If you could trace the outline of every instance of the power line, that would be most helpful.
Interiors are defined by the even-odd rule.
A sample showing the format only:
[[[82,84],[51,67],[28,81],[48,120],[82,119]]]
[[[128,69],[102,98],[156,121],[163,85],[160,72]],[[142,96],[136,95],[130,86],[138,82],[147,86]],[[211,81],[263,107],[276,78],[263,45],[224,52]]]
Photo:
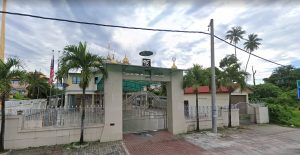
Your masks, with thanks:
[[[279,63],[275,62],[271,60],[269,60],[260,56],[256,55],[245,50],[232,44],[221,38],[215,35],[214,37],[234,47],[235,47],[240,50],[249,54],[251,54],[251,55],[266,61],[272,63],[273,63],[280,66],[286,66]]]
[[[3,13],[13,15],[29,17],[42,19],[47,20],[61,21],[64,22],[74,23],[87,25],[91,25],[105,27],[117,28],[128,29],[140,30],[151,31],[163,32],[188,33],[194,33],[210,35],[210,33],[201,31],[194,31],[178,30],[164,29],[146,28],[138,27],[124,26],[118,25],[104,24],[91,22],[87,22],[72,20],[64,19],[60,18],[56,18],[40,16],[28,14],[12,12],[2,11],[0,11],[0,13]],[[236,48],[253,56],[268,62],[281,66],[286,66],[281,64],[254,54],[247,51],[230,43],[223,39],[215,35],[214,36],[214,37]]]

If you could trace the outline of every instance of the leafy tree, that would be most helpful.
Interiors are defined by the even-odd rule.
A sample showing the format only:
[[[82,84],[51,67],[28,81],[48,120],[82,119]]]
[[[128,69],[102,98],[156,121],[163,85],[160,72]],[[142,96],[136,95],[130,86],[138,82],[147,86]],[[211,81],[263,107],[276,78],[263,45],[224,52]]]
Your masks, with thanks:
[[[230,41],[230,43],[234,43],[235,47],[235,55],[237,58],[236,49],[236,43],[237,45],[241,38],[242,39],[243,39],[243,35],[247,32],[241,29],[243,28],[239,26],[236,27],[232,27],[230,31],[229,29],[226,33],[225,39],[231,40]]]
[[[228,127],[231,127],[231,106],[232,108],[231,101],[231,93],[238,87],[240,87],[242,91],[245,87],[246,89],[246,81],[248,74],[248,73],[242,70],[241,69],[241,65],[242,64],[238,63],[238,59],[233,55],[228,55],[220,61],[220,67],[222,71],[222,77],[220,80],[221,85],[226,86],[229,92],[229,109],[228,116],[229,120],[228,123]]]
[[[26,80],[27,84],[28,84],[27,88],[28,92],[28,97],[35,99],[42,98],[46,98],[47,96],[47,92],[48,92],[50,88],[47,82],[48,79],[40,72],[36,71],[32,72],[27,73]]]
[[[84,140],[84,130],[85,108],[85,96],[86,90],[93,75],[100,72],[104,75],[106,75],[106,73],[103,67],[104,59],[104,58],[97,55],[91,54],[91,53],[87,51],[87,47],[86,43],[82,43],[80,41],[78,46],[74,45],[65,46],[63,55],[60,59],[60,70],[59,72],[62,77],[67,77],[70,70],[80,70],[80,80],[81,78],[79,85],[82,90],[81,106],[82,110],[81,123],[80,144],[83,144]]]
[[[8,58],[6,62],[0,60],[0,85],[1,105],[1,124],[0,143],[0,152],[3,151],[4,151],[4,143],[5,123],[5,101],[6,97],[10,91],[11,89],[11,80],[15,78],[19,78],[22,79],[25,72],[20,70],[20,69],[22,66],[19,59],[15,58]]]
[[[284,90],[293,90],[297,88],[297,84],[296,81],[299,80],[300,80],[300,68],[296,68],[290,65],[286,66],[279,67],[274,70],[269,78],[265,78],[264,81],[264,82],[269,83],[271,83],[278,86],[279,87]]]
[[[189,87],[193,87],[194,91],[196,95],[196,117],[197,125],[196,130],[199,131],[199,122],[198,105],[198,88],[199,86],[208,85],[209,81],[208,72],[201,66],[197,64],[194,64],[194,65],[192,68],[188,69],[186,74],[183,79],[184,80],[183,82],[184,88]]]
[[[258,38],[257,34],[250,34],[249,36],[248,34],[248,38],[247,40],[244,44],[244,49],[248,51],[249,52],[249,56],[247,61],[245,71],[247,71],[248,64],[250,59],[251,53],[255,50],[259,48],[259,44],[260,45],[262,44],[259,42],[263,40],[260,38]]]
[[[282,93],[282,90],[277,86],[273,84],[269,83],[264,83],[266,84],[261,84],[254,86],[251,88],[253,92],[253,93],[249,95],[251,96],[249,96],[251,100],[262,100],[273,97],[276,98]]]

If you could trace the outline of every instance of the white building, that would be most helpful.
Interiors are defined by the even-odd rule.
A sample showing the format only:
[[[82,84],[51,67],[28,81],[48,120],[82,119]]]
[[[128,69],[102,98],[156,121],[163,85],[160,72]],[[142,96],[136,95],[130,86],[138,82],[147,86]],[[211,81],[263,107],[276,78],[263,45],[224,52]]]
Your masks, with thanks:
[[[211,95],[210,90],[208,86],[202,86],[198,87],[198,102],[199,106],[211,106]],[[252,92],[248,89],[246,89],[242,91],[240,90],[242,89],[238,88],[231,94],[231,103],[234,104],[241,103],[239,104],[245,103],[249,103],[248,94]],[[216,102],[217,106],[228,107],[229,101],[229,94],[228,89],[224,87],[220,87],[217,91],[216,98]],[[194,89],[191,87],[184,89],[184,105],[187,106],[196,106],[196,95]],[[242,106],[240,105],[240,112],[243,112],[243,109],[241,109]]]

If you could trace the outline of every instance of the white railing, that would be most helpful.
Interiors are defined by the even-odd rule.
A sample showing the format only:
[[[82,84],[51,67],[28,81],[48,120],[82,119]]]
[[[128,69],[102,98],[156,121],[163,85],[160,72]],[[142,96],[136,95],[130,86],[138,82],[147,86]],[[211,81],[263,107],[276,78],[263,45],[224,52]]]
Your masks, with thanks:
[[[44,128],[45,127],[79,127],[81,123],[82,109],[79,107],[74,107],[72,108],[58,108],[36,109],[27,109],[23,111],[23,116],[22,129]],[[102,107],[96,106],[87,106],[85,109],[85,115],[84,122],[85,126],[97,124],[103,124],[104,122],[104,110]]]
[[[17,112],[21,110],[24,111],[24,110],[33,109],[45,109],[47,104],[47,103],[46,99],[36,99],[32,100],[22,100],[6,101],[5,104],[5,114],[8,115],[17,115]]]

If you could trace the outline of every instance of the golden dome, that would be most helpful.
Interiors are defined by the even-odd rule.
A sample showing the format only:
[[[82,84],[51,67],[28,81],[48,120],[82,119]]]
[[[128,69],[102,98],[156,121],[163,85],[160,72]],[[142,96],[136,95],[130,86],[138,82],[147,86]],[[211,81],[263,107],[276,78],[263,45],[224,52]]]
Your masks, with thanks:
[[[123,60],[123,64],[129,64],[129,60],[125,54],[125,56]]]

